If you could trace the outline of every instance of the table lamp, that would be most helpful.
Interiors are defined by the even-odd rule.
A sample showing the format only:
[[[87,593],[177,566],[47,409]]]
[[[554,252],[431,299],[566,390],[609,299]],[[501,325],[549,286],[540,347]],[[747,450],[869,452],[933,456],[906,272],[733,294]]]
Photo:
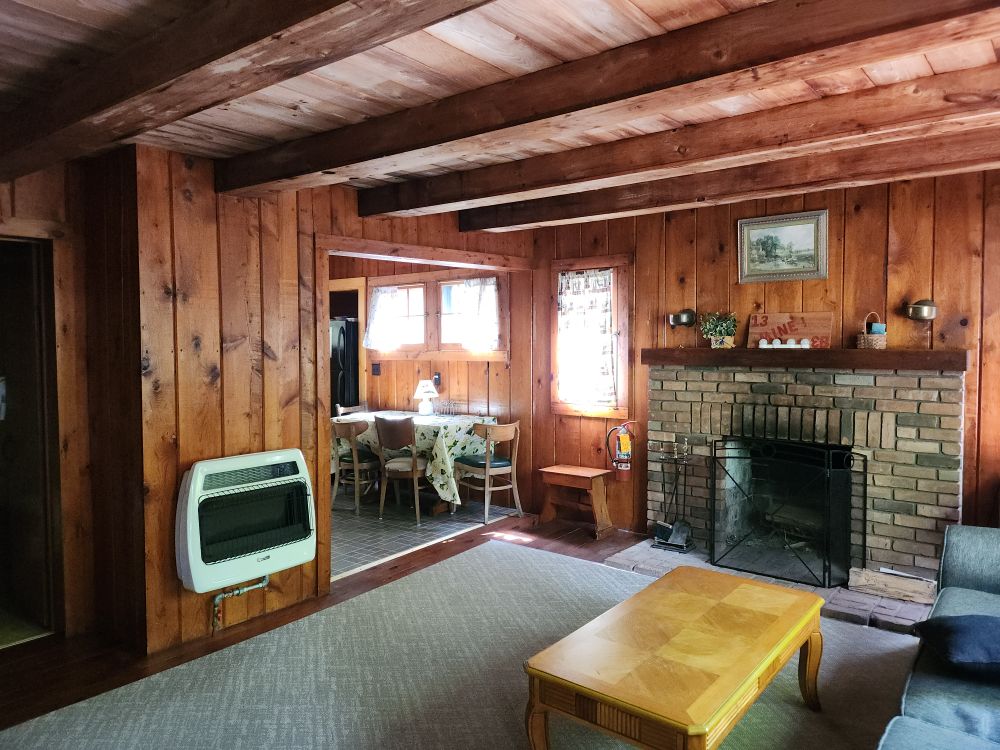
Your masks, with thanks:
[[[433,414],[433,408],[429,399],[438,397],[439,395],[432,381],[428,380],[419,380],[413,398],[416,399],[421,399],[418,408],[419,415],[429,415]]]

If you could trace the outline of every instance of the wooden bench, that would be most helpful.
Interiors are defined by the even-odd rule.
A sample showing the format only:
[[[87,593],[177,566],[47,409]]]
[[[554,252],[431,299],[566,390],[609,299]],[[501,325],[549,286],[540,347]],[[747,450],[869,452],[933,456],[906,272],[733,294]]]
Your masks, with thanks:
[[[596,539],[602,539],[614,531],[607,508],[605,476],[611,474],[611,470],[569,465],[555,465],[539,469],[546,487],[546,492],[540,519],[543,523],[552,520],[556,517],[555,506],[559,505],[593,513]],[[551,487],[565,487],[583,490],[589,495],[589,503],[574,501],[561,497]]]

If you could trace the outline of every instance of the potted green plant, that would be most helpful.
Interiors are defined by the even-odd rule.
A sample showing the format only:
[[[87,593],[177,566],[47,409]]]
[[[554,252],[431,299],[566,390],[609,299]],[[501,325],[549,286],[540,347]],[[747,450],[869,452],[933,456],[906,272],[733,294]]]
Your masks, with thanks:
[[[727,313],[715,312],[700,317],[700,328],[702,336],[710,342],[712,348],[733,348],[735,344],[735,336],[737,324],[735,313]]]

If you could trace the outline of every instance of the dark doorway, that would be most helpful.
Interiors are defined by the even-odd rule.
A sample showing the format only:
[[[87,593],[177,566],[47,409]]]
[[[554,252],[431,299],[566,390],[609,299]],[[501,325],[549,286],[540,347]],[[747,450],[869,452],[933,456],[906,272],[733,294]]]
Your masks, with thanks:
[[[360,383],[361,366],[359,356],[359,293],[353,290],[330,291],[330,311],[331,403],[345,407],[356,406],[361,402]]]
[[[55,606],[59,552],[58,503],[58,443],[55,376],[54,315],[51,245],[41,242],[0,240],[0,518],[0,648],[57,630],[60,615]]]

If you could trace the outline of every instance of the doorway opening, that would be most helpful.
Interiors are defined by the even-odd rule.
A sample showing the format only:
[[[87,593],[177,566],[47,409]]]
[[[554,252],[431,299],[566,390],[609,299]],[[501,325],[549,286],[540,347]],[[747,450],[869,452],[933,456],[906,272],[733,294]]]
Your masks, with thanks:
[[[361,481],[362,493],[356,508],[353,483],[342,481],[331,500],[331,579],[337,580],[412,551],[482,526],[487,515],[480,495],[474,498],[465,495],[453,514],[432,486],[421,487],[419,501],[426,510],[419,525],[414,518],[413,493],[408,482],[397,482],[388,488],[383,518],[378,519],[379,493],[376,481]],[[363,347],[367,308],[366,278],[329,280],[331,411],[336,418],[338,407],[362,405],[362,411],[345,415],[343,419],[363,419],[373,426],[373,416],[369,409],[399,416],[418,416],[414,414],[392,411],[392,405],[379,404],[377,395],[369,403],[367,383],[367,354]],[[425,417],[418,436],[418,448],[427,457],[439,429],[454,429],[455,424],[464,420],[468,425],[477,420],[476,416],[451,414],[440,418],[445,425],[436,424],[433,417]],[[489,517],[491,524],[515,513],[507,490],[493,494]],[[338,465],[338,454],[346,453],[348,446],[331,441],[331,472]],[[362,447],[371,452],[375,429],[371,427],[357,439]],[[372,376],[382,378],[382,383],[394,377],[382,362],[382,369],[372,371]],[[378,466],[376,456],[369,454],[368,460]],[[413,386],[406,383],[407,398]],[[370,480],[373,475],[366,473],[363,478]]]
[[[48,242],[0,239],[0,430],[0,571],[0,649],[49,634],[61,628],[61,609],[55,607],[61,585],[61,531],[59,527],[58,418],[56,399],[52,249]]]

